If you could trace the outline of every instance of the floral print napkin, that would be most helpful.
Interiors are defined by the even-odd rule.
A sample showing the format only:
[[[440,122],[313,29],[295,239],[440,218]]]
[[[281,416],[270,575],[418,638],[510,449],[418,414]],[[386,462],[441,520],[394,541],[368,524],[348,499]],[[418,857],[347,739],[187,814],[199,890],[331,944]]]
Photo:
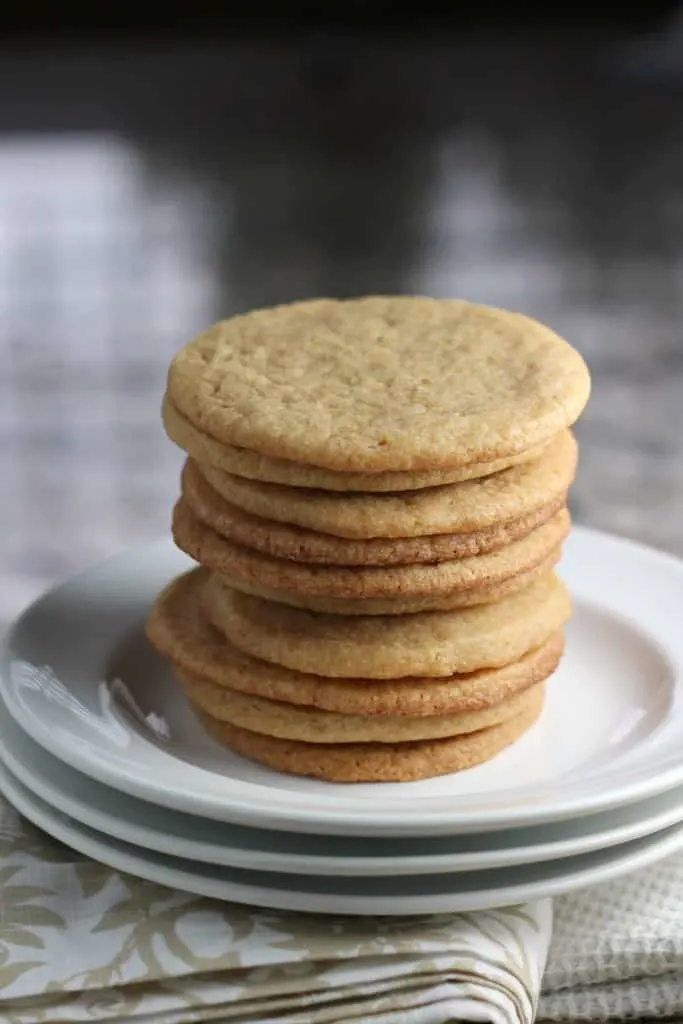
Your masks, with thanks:
[[[488,1021],[492,1024],[529,1024],[534,1019],[551,933],[551,905],[548,900],[490,912],[417,918],[370,919],[281,913],[218,902],[178,892],[120,874],[76,854],[26,823],[0,796],[0,1020],[5,1024],[31,1024],[94,1021],[176,1024],[205,1021],[262,1024],[331,1024],[342,1021],[363,1024],[438,1024],[454,1021]]]

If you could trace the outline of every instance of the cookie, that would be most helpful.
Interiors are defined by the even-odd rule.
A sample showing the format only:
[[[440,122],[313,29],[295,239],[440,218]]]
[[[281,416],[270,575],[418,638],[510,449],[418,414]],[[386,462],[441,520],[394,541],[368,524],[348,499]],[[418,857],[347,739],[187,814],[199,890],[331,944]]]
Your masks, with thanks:
[[[193,514],[182,498],[175,507],[172,526],[173,538],[178,547],[201,564],[225,576],[233,586],[253,585],[296,594],[357,599],[399,595],[409,597],[451,593],[499,583],[542,562],[562,543],[570,528],[569,513],[564,509],[531,533],[499,550],[474,557],[429,564],[370,567],[312,566],[274,558],[227,540],[202,523]]]
[[[491,759],[522,736],[540,716],[543,706],[543,689],[534,691],[534,699],[523,713],[508,721],[484,730],[457,737],[392,744],[350,744],[342,745],[305,743],[260,735],[214,719],[197,709],[197,713],[207,731],[217,740],[243,756],[281,772],[341,783],[410,782],[468,769]]]
[[[150,613],[147,624],[147,634],[152,645],[180,671],[207,690],[226,688],[271,699],[343,714],[370,716],[413,716],[451,714],[481,710],[492,706],[548,678],[556,669],[563,653],[564,641],[561,631],[554,632],[546,642],[509,665],[443,678],[407,678],[399,680],[333,679],[297,672],[247,655],[235,648],[202,614],[200,596],[209,576],[207,570],[199,569],[185,574],[169,584],[159,596]]]
[[[180,672],[179,678],[189,700],[212,718],[263,735],[309,743],[341,744],[356,743],[399,743],[464,735],[494,726],[522,714],[545,684],[539,683],[489,708],[447,715],[384,717],[370,717],[340,714],[283,703],[203,683]]]
[[[437,534],[431,536],[387,539],[351,540],[261,518],[244,511],[223,498],[206,480],[193,460],[187,460],[182,473],[182,495],[194,516],[221,536],[238,544],[277,558],[310,564],[333,565],[384,565],[442,561],[473,556],[495,550],[525,536],[547,521],[566,504],[567,494],[561,494],[550,504],[544,505],[518,518],[465,533]]]
[[[276,521],[346,539],[393,538],[411,538],[503,528],[505,524],[552,505],[559,507],[574,478],[577,460],[577,444],[569,431],[562,431],[547,447],[541,457],[479,480],[475,480],[412,491],[381,494],[331,494],[325,491],[289,487],[246,480],[209,467],[197,466],[191,475],[195,480],[198,468],[213,489],[234,506],[268,521]]]
[[[299,595],[292,593],[240,582],[237,588],[245,593],[271,601],[310,611],[349,616],[400,615],[431,611],[445,611],[496,602],[520,591],[552,570],[561,558],[561,549],[559,545],[549,556],[533,568],[525,572],[516,574],[499,583],[444,594],[436,593],[412,597],[400,595],[389,597],[358,599]]]
[[[509,664],[546,642],[569,619],[571,604],[567,590],[555,575],[549,574],[520,592],[497,603],[446,612],[430,612],[399,616],[351,617],[313,613],[289,607],[244,594],[225,586],[216,576],[209,579],[204,593],[211,608],[212,621],[236,647],[248,654],[304,673],[332,677],[363,677],[379,679],[396,679],[416,676],[441,677]]]
[[[519,453],[502,458],[448,469],[371,473],[328,470],[288,460],[272,458],[239,447],[223,444],[199,430],[179,412],[169,397],[165,395],[162,408],[163,423],[168,437],[197,462],[244,478],[312,489],[321,489],[336,492],[369,492],[406,491],[487,476],[507,468],[540,457],[546,445],[533,446]]]
[[[370,297],[355,301],[313,300],[254,311],[219,323],[187,344],[173,359],[168,373],[168,394],[180,412],[198,428],[221,442],[267,455],[337,470],[382,472],[446,468],[503,458],[544,443],[578,418],[589,396],[590,378],[580,354],[548,328],[522,315],[456,300],[403,297]]]

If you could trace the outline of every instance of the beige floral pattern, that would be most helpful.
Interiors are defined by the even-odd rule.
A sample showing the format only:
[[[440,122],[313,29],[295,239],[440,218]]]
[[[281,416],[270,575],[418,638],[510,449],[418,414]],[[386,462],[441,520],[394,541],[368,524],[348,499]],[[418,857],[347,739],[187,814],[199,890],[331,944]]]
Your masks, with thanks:
[[[207,1021],[318,1024],[346,1021],[417,1024],[488,1019],[495,1024],[529,1024],[533,1019],[550,937],[550,904],[546,901],[489,913],[401,919],[364,919],[280,913],[217,902],[174,891],[112,871],[74,853],[25,822],[0,797],[0,1020],[5,1024],[51,1024],[87,1021],[129,1021],[138,1024],[181,1024]]]

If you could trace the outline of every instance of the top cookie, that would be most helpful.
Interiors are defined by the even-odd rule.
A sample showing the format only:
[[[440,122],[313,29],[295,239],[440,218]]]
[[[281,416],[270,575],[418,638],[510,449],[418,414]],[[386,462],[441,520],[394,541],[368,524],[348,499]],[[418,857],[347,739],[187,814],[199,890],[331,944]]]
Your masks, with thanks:
[[[460,301],[405,297],[373,297],[350,301],[316,300],[260,310],[221,322],[183,347],[169,369],[168,396],[185,417],[216,440],[266,455],[335,470],[377,472],[447,468],[504,458],[545,442],[577,419],[587,400],[591,381],[581,355],[549,329],[523,315]]]

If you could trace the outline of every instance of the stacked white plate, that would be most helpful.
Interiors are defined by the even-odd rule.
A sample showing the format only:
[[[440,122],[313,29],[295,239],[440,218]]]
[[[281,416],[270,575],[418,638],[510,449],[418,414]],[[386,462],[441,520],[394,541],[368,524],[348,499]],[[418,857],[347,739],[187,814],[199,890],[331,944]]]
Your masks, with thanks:
[[[65,843],[116,868],[161,883],[222,899],[285,909],[355,914],[408,914],[483,909],[602,882],[683,848],[683,562],[619,539],[576,528],[566,548],[561,571],[576,601],[564,662],[549,684],[544,714],[527,736],[488,764],[459,774],[412,784],[334,785],[279,774],[230,753],[207,738],[186,704],[169,666],[153,652],[144,639],[144,620],[155,595],[168,580],[188,566],[167,539],[131,551],[52,590],[23,614],[6,638],[0,686],[0,790],[26,817]]]

